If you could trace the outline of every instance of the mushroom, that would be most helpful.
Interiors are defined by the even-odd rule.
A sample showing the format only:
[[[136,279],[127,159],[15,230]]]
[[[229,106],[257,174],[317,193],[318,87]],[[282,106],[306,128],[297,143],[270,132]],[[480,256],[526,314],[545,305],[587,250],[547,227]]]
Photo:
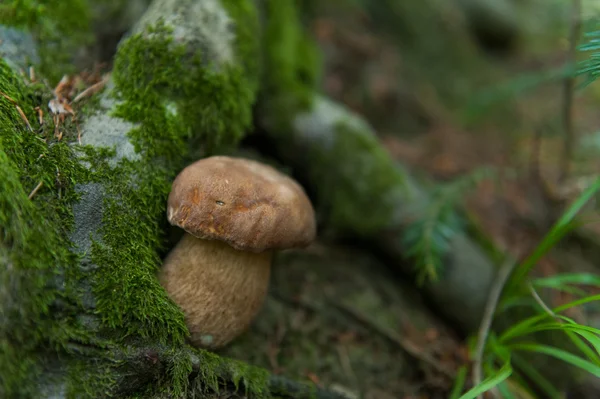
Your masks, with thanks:
[[[213,156],[199,160],[183,169],[173,182],[168,201],[167,217],[170,223],[185,230],[184,236],[168,254],[159,275],[159,280],[171,298],[183,311],[190,334],[190,340],[193,345],[207,349],[217,349],[227,344],[246,330],[262,306],[268,290],[272,257],[275,250],[305,247],[315,239],[316,224],[313,206],[301,186],[294,180],[271,167],[252,160],[225,156]]]

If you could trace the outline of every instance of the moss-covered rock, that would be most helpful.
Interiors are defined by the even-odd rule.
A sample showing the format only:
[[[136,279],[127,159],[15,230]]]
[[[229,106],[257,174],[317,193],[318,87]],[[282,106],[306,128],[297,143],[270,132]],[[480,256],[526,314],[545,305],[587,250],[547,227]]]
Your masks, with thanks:
[[[193,158],[234,147],[249,129],[258,78],[257,16],[251,2],[199,2],[163,0],[154,2],[130,36],[120,45],[109,87],[83,110],[79,110],[82,146],[77,143],[77,127],[67,121],[62,141],[53,136],[52,117],[41,127],[35,122],[30,132],[12,100],[24,111],[30,121],[37,122],[33,107],[46,105],[51,96],[44,88],[25,84],[20,76],[4,62],[0,66],[0,90],[11,98],[0,97],[0,163],[2,167],[0,202],[2,268],[0,282],[2,321],[0,368],[1,397],[39,397],[35,390],[60,397],[98,397],[109,393],[134,394],[147,385],[154,394],[168,393],[177,396],[190,391],[189,381],[214,388],[215,382],[228,378],[260,396],[266,389],[266,372],[203,352],[194,352],[185,346],[186,329],[181,311],[171,302],[155,277],[164,243],[164,209],[171,182],[178,171]],[[149,372],[147,381],[133,376],[147,365],[157,363],[151,355],[137,353],[135,348],[162,348],[159,360],[165,371],[160,376]],[[46,9],[31,4],[31,13],[18,18],[22,25],[38,20]],[[26,196],[41,181],[43,185],[31,200]],[[197,22],[210,21],[210,31]],[[6,16],[17,9],[4,7]]]
[[[75,160],[75,151],[67,143],[52,140],[53,126],[51,118],[46,119],[46,128],[30,130],[19,111],[18,106],[29,120],[35,121],[34,107],[48,101],[47,93],[40,87],[25,85],[21,77],[0,59],[0,91],[11,99],[0,97],[0,186],[0,265],[0,316],[0,397],[13,397],[17,392],[25,394],[34,386],[41,371],[40,359],[44,359],[46,351],[65,347],[69,341],[85,339],[86,333],[74,316],[80,309],[79,293],[74,278],[77,273],[77,256],[70,251],[70,243],[64,239],[74,222],[70,208],[77,196],[69,183],[74,180],[84,181],[90,178],[90,173]],[[81,153],[82,160],[91,161],[87,154]],[[32,193],[37,186],[39,189],[34,197]]]

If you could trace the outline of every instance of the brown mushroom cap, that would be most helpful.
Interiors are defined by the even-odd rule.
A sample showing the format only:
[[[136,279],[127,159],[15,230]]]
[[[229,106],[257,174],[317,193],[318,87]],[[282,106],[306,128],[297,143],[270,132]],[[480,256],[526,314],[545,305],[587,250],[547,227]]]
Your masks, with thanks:
[[[199,238],[221,240],[237,249],[255,252],[306,246],[315,239],[316,229],[314,210],[310,201],[301,186],[292,179],[271,167],[252,160],[225,156],[212,156],[195,162],[182,170],[173,183],[171,192],[168,199],[168,219],[171,224],[181,227],[189,233]]]

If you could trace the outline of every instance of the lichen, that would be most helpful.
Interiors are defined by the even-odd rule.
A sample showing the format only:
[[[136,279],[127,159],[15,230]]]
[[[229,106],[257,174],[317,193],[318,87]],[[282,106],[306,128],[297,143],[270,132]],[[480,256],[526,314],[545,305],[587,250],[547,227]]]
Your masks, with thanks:
[[[87,0],[10,0],[0,4],[0,24],[28,30],[33,34],[36,39],[42,63],[38,66],[43,74],[52,81],[57,81],[64,74],[73,72],[72,57],[77,47],[89,42],[92,38],[91,34],[89,4]]]
[[[310,109],[320,73],[320,59],[315,43],[301,24],[299,11],[295,0],[265,0],[264,5],[265,19],[263,56],[264,64],[262,77],[261,100],[268,111],[274,129],[289,129],[294,115],[298,112]]]

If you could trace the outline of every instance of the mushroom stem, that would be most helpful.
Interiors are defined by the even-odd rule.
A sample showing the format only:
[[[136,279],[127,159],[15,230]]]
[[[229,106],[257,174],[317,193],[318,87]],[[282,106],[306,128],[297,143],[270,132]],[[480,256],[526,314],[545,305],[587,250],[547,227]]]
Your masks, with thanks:
[[[191,334],[190,339],[193,345],[209,349],[216,349],[225,345],[245,331],[262,306],[268,289],[272,256],[272,250],[258,253],[237,250],[226,243],[218,240],[205,240],[186,233],[168,255],[159,275],[159,280],[173,301],[183,310],[188,328]]]

